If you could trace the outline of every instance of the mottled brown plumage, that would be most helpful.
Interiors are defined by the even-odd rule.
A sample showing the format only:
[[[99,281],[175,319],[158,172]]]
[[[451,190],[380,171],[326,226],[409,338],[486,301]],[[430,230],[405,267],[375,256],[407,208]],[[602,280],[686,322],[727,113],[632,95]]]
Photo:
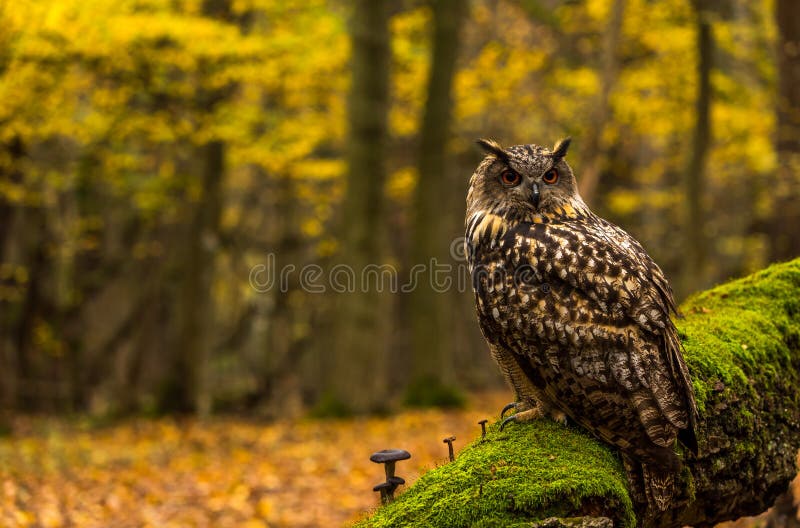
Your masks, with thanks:
[[[673,448],[676,438],[695,451],[694,423],[697,413],[690,380],[670,312],[676,311],[672,291],[663,274],[639,243],[623,230],[592,213],[579,196],[574,176],[564,157],[570,142],[566,139],[550,150],[530,144],[504,149],[492,141],[479,142],[488,153],[473,175],[467,197],[466,242],[479,322],[492,354],[517,396],[516,422],[544,415],[567,416],[621,451],[635,494],[660,511],[667,508],[672,498],[674,477],[682,465]]]

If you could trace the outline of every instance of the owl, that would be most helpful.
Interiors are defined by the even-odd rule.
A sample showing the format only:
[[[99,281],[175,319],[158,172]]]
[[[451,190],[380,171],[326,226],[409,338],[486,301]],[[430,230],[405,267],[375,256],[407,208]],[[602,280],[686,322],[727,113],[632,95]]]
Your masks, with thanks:
[[[517,398],[502,411],[517,410],[501,424],[529,421],[544,415],[571,420],[620,451],[635,500],[651,513],[670,508],[675,492],[675,478],[683,465],[674,448],[676,439],[697,453],[695,430],[697,411],[691,383],[676,330],[670,316],[676,309],[671,288],[659,267],[636,240],[619,227],[595,215],[580,197],[572,170],[565,160],[570,142],[568,138],[557,143],[552,150],[535,145],[521,145],[505,148],[490,139],[477,142],[487,154],[470,179],[466,212],[466,248],[479,323],[492,355]]]

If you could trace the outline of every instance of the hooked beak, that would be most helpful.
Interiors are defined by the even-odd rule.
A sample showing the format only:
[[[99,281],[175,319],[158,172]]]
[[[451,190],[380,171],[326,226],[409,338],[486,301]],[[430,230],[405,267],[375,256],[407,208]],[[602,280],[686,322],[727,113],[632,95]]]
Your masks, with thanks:
[[[532,191],[533,195],[532,195],[534,207],[537,209],[539,208],[540,196],[540,192],[539,187],[537,183],[533,183],[532,186]]]

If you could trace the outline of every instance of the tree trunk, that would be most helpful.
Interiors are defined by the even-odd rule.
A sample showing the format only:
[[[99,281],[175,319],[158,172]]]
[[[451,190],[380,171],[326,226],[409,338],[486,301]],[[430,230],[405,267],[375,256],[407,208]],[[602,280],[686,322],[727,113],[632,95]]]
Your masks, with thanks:
[[[48,256],[46,249],[49,238],[44,209],[37,207],[18,208],[19,216],[15,219],[18,247],[17,256],[24,265],[28,275],[24,290],[24,295],[14,314],[12,321],[12,327],[15,334],[13,345],[16,355],[9,367],[16,369],[15,390],[15,405],[18,410],[30,411],[46,409],[51,411],[58,400],[59,385],[55,383],[44,383],[48,359],[36,345],[35,334],[38,326],[53,316],[47,297],[47,280],[52,272],[52,263]]]
[[[704,0],[693,1],[696,19],[696,31],[698,59],[697,64],[697,90],[695,104],[695,113],[696,119],[690,157],[684,178],[686,205],[684,229],[686,242],[686,255],[682,272],[681,291],[685,294],[705,286],[706,248],[704,202],[706,161],[711,138],[710,108],[712,99],[710,77],[713,64],[713,50],[714,44],[711,24],[708,18],[708,12],[705,8]]]
[[[10,297],[0,296],[0,361],[3,367],[0,377],[0,429],[4,429],[7,415],[11,413],[17,405],[19,374],[18,351],[13,337],[19,317],[15,314],[19,311],[21,302]],[[8,259],[8,247],[11,243],[20,244],[20,240],[15,241],[10,236],[17,216],[21,214],[20,206],[0,195],[0,269],[4,268],[11,269],[11,264],[22,265],[24,261],[20,255],[18,263]],[[17,185],[22,179],[22,174],[14,165],[25,153],[25,147],[19,137],[15,136],[8,144],[0,147],[5,151],[12,164],[10,170],[0,171],[0,181],[4,180]],[[12,280],[4,275],[0,279],[0,284],[6,281],[19,289],[23,286],[18,279]]]
[[[619,46],[621,38],[623,15],[625,7],[625,0],[614,0],[611,8],[610,17],[603,38],[603,47],[601,65],[601,84],[600,91],[594,104],[589,127],[582,153],[582,165],[580,173],[579,189],[582,197],[588,204],[592,205],[599,183],[604,153],[603,136],[611,112],[610,95],[618,75],[619,65]]]
[[[775,14],[778,31],[777,59],[778,67],[778,76],[776,148],[778,160],[777,180],[770,187],[775,199],[772,209],[774,213],[769,225],[770,251],[770,260],[775,261],[786,260],[800,255],[800,231],[797,227],[800,223],[800,88],[800,14],[800,3],[795,0],[775,0]]]
[[[351,24],[352,56],[352,82],[349,103],[348,173],[340,235],[339,267],[337,267],[332,332],[330,350],[322,356],[326,358],[324,399],[335,408],[358,412],[368,412],[385,406],[385,398],[388,393],[385,368],[389,344],[390,292],[380,292],[376,284],[362,284],[366,267],[383,265],[385,257],[385,218],[383,204],[383,190],[386,174],[387,117],[389,105],[389,68],[391,56],[388,25],[390,2],[386,0],[359,0],[355,3]]]
[[[434,19],[432,57],[427,90],[427,98],[420,137],[419,162],[419,179],[415,192],[413,225],[412,266],[425,265],[428,273],[422,274],[411,295],[410,316],[413,339],[412,387],[432,383],[452,384],[454,344],[451,315],[455,309],[453,304],[462,300],[455,293],[454,284],[435,284],[429,268],[433,258],[439,266],[457,264],[449,252],[454,241],[462,234],[462,220],[452,212],[459,210],[456,203],[463,201],[467,180],[458,181],[454,177],[452,156],[448,156],[448,143],[451,133],[452,87],[459,47],[459,28],[467,7],[466,0],[433,0]],[[453,281],[453,272],[445,274]]]
[[[218,237],[219,222],[222,202],[222,181],[224,169],[224,144],[219,141],[213,141],[200,147],[199,158],[202,163],[202,185],[200,198],[193,207],[194,217],[188,229],[185,249],[179,260],[182,277],[175,306],[177,326],[173,364],[161,403],[162,409],[183,412],[193,412],[204,415],[209,413],[211,403],[207,385],[209,342],[209,327],[212,322],[212,303],[211,290],[215,248]]]
[[[428,472],[394,502],[363,522],[364,526],[487,526],[531,523],[535,526],[639,526],[675,528],[687,525],[702,527],[763,512],[785,491],[797,472],[796,458],[800,440],[800,300],[800,258],[701,293],[682,306],[685,317],[677,321],[700,411],[697,431],[699,455],[683,454],[684,464],[673,506],[660,516],[644,518],[643,505],[634,503],[620,462],[613,450],[579,429],[543,419],[527,424],[510,424],[502,433],[494,425],[483,440],[478,439],[459,453],[456,460]]]
[[[263,337],[263,347],[266,351],[266,361],[260,367],[259,389],[261,393],[260,399],[267,404],[267,415],[286,417],[299,413],[302,406],[302,378],[304,374],[313,379],[309,384],[312,388],[319,383],[319,377],[303,372],[301,363],[305,350],[298,349],[298,339],[296,327],[308,322],[314,299],[305,294],[296,276],[270,293],[267,315],[269,322]],[[309,259],[303,254],[304,244],[299,228],[301,215],[297,211],[297,190],[291,178],[283,177],[274,182],[275,210],[271,221],[277,235],[274,245],[274,255],[280,261],[276,266],[290,265],[303,266]]]

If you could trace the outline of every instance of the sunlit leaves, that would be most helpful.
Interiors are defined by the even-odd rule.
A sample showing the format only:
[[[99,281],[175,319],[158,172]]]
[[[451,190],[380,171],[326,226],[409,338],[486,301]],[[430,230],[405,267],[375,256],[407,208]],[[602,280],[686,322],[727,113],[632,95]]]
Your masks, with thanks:
[[[9,65],[0,79],[0,119],[5,122],[0,140],[20,136],[27,143],[65,136],[92,152],[109,172],[97,175],[114,179],[119,170],[142,174],[154,171],[164,177],[165,171],[151,164],[152,154],[143,156],[143,152],[179,145],[199,145],[215,139],[225,140],[236,155],[232,156],[233,165],[258,164],[270,172],[282,172],[292,163],[312,156],[316,146],[340,140],[343,134],[343,96],[346,76],[347,41],[341,16],[326,10],[323,4],[265,9],[247,32],[235,25],[203,16],[196,1],[180,5],[170,2],[57,2],[36,8],[25,2],[0,13],[16,32]],[[248,6],[236,4],[235,9],[246,10]],[[269,148],[279,143],[284,148]]]

